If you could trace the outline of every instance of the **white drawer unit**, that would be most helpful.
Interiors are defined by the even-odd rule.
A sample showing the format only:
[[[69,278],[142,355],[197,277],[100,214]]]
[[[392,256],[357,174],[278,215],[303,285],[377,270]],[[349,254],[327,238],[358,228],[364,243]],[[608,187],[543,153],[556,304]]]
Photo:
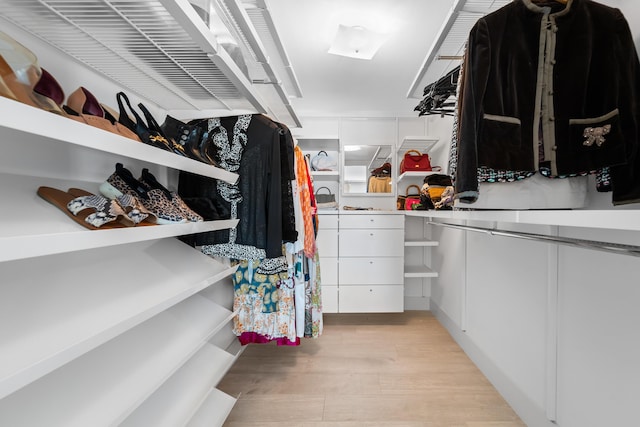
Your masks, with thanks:
[[[383,213],[340,213],[338,219],[338,253],[337,286],[338,312],[344,313],[367,312],[400,312],[404,310],[404,216],[399,214]]]
[[[353,214],[349,215],[340,215],[339,222],[340,230],[347,229],[404,229],[404,216],[399,214]]]
[[[341,258],[346,257],[366,257],[395,256],[402,257],[404,250],[404,233],[402,229],[342,229],[341,227],[339,237],[339,255]]]
[[[340,258],[339,267],[339,282],[340,286],[358,285],[402,285],[404,281],[404,266],[402,257],[368,257],[360,258],[350,257]]]
[[[404,291],[402,285],[373,285],[369,286],[341,286],[339,297],[339,310],[341,313],[376,312],[402,312],[404,309]]]

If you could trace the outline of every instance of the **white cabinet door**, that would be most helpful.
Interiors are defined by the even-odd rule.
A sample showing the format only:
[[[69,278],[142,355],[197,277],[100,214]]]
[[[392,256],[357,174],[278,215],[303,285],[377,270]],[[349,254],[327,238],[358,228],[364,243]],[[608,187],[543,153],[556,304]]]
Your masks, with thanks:
[[[338,286],[332,286],[334,285],[326,286],[323,283],[322,288],[322,309],[323,313],[338,313],[339,309],[338,294]]]
[[[319,255],[322,261],[323,257],[338,257],[338,234],[337,230],[333,229],[320,229],[316,238],[316,242]]]
[[[322,257],[321,255],[320,261],[321,283],[322,286],[327,285],[338,285],[338,257]]]
[[[349,229],[345,230],[341,229],[339,237],[339,254],[340,258],[347,257],[365,257],[388,256],[403,256],[404,252],[404,234],[402,229]]]
[[[404,309],[404,291],[402,285],[374,285],[372,286],[366,286],[340,287],[339,298],[339,307],[341,313],[369,312],[402,312]]]
[[[401,285],[404,281],[404,266],[402,257],[377,257],[373,258],[341,258],[339,264],[339,283],[341,287],[352,285]]]

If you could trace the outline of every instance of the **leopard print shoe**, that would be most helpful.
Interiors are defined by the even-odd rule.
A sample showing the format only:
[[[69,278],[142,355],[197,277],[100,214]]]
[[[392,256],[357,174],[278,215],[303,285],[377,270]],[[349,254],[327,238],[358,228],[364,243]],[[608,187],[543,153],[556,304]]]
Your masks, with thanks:
[[[144,168],[142,171],[141,177],[137,180],[142,184],[147,186],[147,190],[160,190],[164,192],[168,199],[170,199],[175,207],[191,222],[199,222],[204,221],[203,217],[191,209],[176,192],[170,191],[157,181],[154,175],[151,174],[148,169]]]
[[[148,190],[145,185],[134,178],[130,171],[123,167],[122,163],[116,163],[116,170],[105,182],[100,185],[100,192],[106,197],[113,199],[126,194],[133,196],[140,200],[145,208],[154,214],[157,218],[157,224],[174,224],[187,222],[187,218],[173,203],[165,194],[162,190],[156,189]]]

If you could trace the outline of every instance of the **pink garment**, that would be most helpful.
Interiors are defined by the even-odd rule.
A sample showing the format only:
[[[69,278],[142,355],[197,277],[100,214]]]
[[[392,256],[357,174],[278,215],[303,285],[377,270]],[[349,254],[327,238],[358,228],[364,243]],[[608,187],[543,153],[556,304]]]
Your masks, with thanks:
[[[260,344],[268,343],[274,341],[276,342],[278,346],[296,346],[300,345],[300,338],[296,338],[296,340],[292,341],[285,337],[273,338],[269,338],[265,336],[255,332],[243,332],[238,338],[241,344],[245,345],[253,343]]]

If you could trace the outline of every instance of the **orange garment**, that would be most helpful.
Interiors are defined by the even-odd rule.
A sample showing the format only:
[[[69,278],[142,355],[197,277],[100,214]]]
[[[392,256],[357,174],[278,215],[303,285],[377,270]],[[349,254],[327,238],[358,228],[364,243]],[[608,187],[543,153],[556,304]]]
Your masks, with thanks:
[[[304,247],[303,251],[306,257],[311,258],[314,256],[316,248],[313,221],[313,217],[311,196],[312,192],[310,188],[311,179],[309,169],[305,158],[300,148],[297,145],[294,150],[295,155],[296,173],[296,177],[303,216],[304,228]]]

